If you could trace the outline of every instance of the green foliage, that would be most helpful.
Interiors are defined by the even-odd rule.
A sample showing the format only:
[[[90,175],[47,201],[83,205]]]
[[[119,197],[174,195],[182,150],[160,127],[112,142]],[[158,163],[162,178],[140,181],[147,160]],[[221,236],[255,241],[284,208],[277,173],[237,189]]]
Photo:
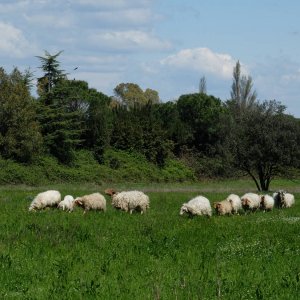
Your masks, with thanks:
[[[34,213],[27,212],[31,199],[43,188],[1,187],[0,199],[1,209],[0,238],[1,242],[0,267],[1,298],[16,299],[188,299],[298,299],[300,284],[300,239],[299,235],[300,225],[299,220],[300,206],[297,202],[293,208],[265,213],[260,212],[252,214],[227,217],[212,216],[211,218],[198,217],[192,218],[178,216],[181,204],[199,193],[203,193],[210,199],[221,200],[228,194],[218,190],[224,189],[224,183],[214,185],[214,192],[205,192],[205,187],[198,186],[198,191],[156,192],[149,192],[151,204],[150,210],[144,215],[135,214],[131,215],[113,209],[108,198],[107,213],[90,212],[84,215],[79,207],[71,214],[56,210],[50,210]],[[63,196],[67,194],[77,196],[92,192],[91,186],[65,185],[60,187]],[[227,190],[236,192],[236,186],[226,185]],[[242,193],[249,190],[249,184],[243,187]],[[98,191],[99,187],[94,186],[94,190]]]
[[[204,94],[194,93],[196,94],[181,95],[177,102],[177,106],[180,118],[188,127],[188,130],[191,134],[190,139],[187,146],[190,148],[195,147],[199,151],[205,154],[209,154],[214,152],[219,140],[219,131],[220,123],[219,121],[223,113],[224,109],[221,103],[220,99]]]
[[[172,148],[172,144],[171,140],[167,139],[167,132],[163,128],[161,121],[156,113],[156,106],[150,104],[140,107],[134,107],[133,109],[129,110],[123,107],[115,109],[114,125],[111,140],[111,144],[114,148],[139,152],[145,155],[149,161],[156,164],[161,167],[163,167],[168,156]]]
[[[231,142],[231,151],[233,155],[233,161],[237,168],[247,173],[255,181],[256,185],[259,190],[268,190],[270,183],[274,176],[282,174],[282,170],[287,170],[291,167],[298,167],[300,159],[299,142],[300,144],[300,130],[299,123],[293,117],[283,114],[283,107],[275,101],[269,101],[255,107],[257,108],[247,110],[236,118],[234,126],[227,137]]]
[[[0,184],[21,184],[36,185],[66,182],[82,182],[101,184],[109,182],[113,183],[124,182],[153,182],[191,181],[195,179],[193,171],[180,162],[174,159],[172,160],[168,159],[164,167],[160,168],[153,164],[148,162],[146,158],[141,154],[137,153],[129,153],[122,151],[109,150],[105,151],[103,158],[103,164],[100,164],[96,161],[93,152],[84,150],[74,152],[74,157],[72,165],[61,164],[58,160],[51,156],[42,156],[30,165],[25,165],[17,163],[12,160],[0,159]]]
[[[257,95],[256,91],[252,91],[253,85],[251,76],[241,75],[241,66],[238,60],[235,66],[233,72],[233,80],[231,94],[231,100],[227,102],[236,113],[241,113],[248,109],[254,108],[257,103]]]
[[[230,178],[234,177],[238,178],[241,174],[233,165],[229,163],[227,159],[223,156],[215,155],[214,157],[210,157],[204,156],[200,153],[200,154],[192,150],[186,149],[181,153],[181,160],[194,171],[198,179],[211,178]]]
[[[62,51],[52,55],[46,51],[44,56],[38,56],[44,75],[38,79],[38,99],[34,100],[29,92],[32,82],[32,73],[28,69],[22,75],[16,68],[9,76],[0,68],[0,154],[2,158],[9,159],[8,166],[12,163],[11,159],[22,163],[31,164],[31,168],[38,168],[41,180],[46,182],[56,172],[63,181],[80,180],[87,177],[96,178],[100,172],[104,174],[100,181],[137,181],[141,180],[168,181],[172,178],[180,181],[194,176],[189,173],[191,168],[198,178],[209,177],[235,177],[247,173],[254,181],[258,189],[267,190],[272,179],[279,174],[287,176],[286,170],[299,171],[299,152],[298,147],[300,138],[299,121],[284,113],[284,107],[276,102],[259,104],[256,100],[256,92],[252,91],[253,86],[251,77],[242,76],[239,61],[234,69],[231,99],[223,104],[220,99],[207,95],[205,76],[200,79],[200,93],[181,95],[177,101],[161,103],[157,91],[150,89],[143,90],[135,83],[121,83],[114,89],[116,97],[109,97],[89,87],[87,82],[79,80],[68,80],[67,75],[61,68],[58,58]],[[78,164],[78,153],[92,153],[93,157],[84,169],[88,172],[80,175],[73,171]],[[43,170],[46,174],[40,174],[40,166],[37,161],[42,151],[40,164],[49,163],[50,167]],[[20,170],[21,179],[16,182],[27,182],[22,176],[23,165],[15,168]],[[115,149],[113,157],[107,163],[107,156],[111,153],[111,149]],[[173,163],[178,163],[178,159],[189,167],[180,167]],[[128,155],[125,164],[118,156]],[[54,166],[55,171],[47,173]],[[13,171],[13,178],[19,178]],[[35,182],[35,178],[27,181]]]
[[[38,78],[38,92],[40,96],[44,94],[50,93],[52,89],[60,80],[65,78],[66,76],[63,69],[62,71],[60,68],[60,63],[57,59],[57,57],[64,51],[59,51],[59,52],[53,55],[52,55],[47,51],[45,51],[45,55],[43,56],[37,56],[38,60],[39,59],[41,64],[40,68],[44,72],[44,76],[40,78]]]
[[[134,107],[138,105],[144,105],[150,103],[150,104],[154,104],[159,102],[159,96],[157,91],[150,89],[146,89],[145,92],[139,87],[139,85],[132,83],[121,83],[115,87],[114,90],[116,96],[119,101],[128,108],[130,108]]]
[[[86,131],[84,132],[84,136],[85,142],[88,148],[92,149],[94,153],[96,160],[100,163],[102,163],[105,150],[109,147],[110,143],[112,129],[113,117],[111,110],[109,109],[110,99],[105,95],[101,93],[94,91],[90,92],[90,99],[85,121],[86,123]]]
[[[80,128],[80,123],[78,120],[78,116],[77,112],[68,112],[65,107],[57,104],[47,105],[40,104],[39,111],[39,116],[38,118],[41,125],[43,137],[44,137],[44,143],[46,147],[52,155],[59,159],[61,163],[69,164],[73,161],[74,157],[74,151],[76,147],[80,142],[79,138],[82,131]]]
[[[11,158],[21,162],[30,162],[40,153],[42,144],[42,139],[39,126],[36,120],[36,116],[35,105],[31,96],[30,95],[27,79],[27,75],[22,74],[16,67],[9,75],[1,67],[0,72],[0,154],[5,158]]]
[[[165,103],[161,103],[155,106],[155,112],[156,116],[160,121],[161,126],[165,131],[165,138],[172,142],[173,144],[172,152],[177,156],[180,156],[183,149],[189,142],[192,138],[192,132],[189,131],[189,127],[186,123],[185,120],[181,120],[176,102],[169,102]]]

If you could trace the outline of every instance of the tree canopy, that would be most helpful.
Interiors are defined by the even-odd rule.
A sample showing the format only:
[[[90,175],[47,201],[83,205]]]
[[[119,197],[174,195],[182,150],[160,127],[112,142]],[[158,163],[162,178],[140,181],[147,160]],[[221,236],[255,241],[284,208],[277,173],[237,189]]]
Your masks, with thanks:
[[[235,119],[230,135],[228,135],[229,143],[233,157],[233,162],[237,168],[247,173],[254,181],[258,190],[267,191],[272,180],[276,175],[287,174],[289,167],[299,167],[300,152],[299,148],[300,138],[300,130],[299,123],[291,116],[284,114],[284,107],[279,103],[275,101],[266,101],[261,104],[257,104],[255,109],[247,110],[237,119]]]
[[[4,157],[14,159],[20,162],[31,162],[41,151],[42,141],[42,137],[39,124],[36,120],[36,106],[30,94],[29,87],[26,80],[26,74],[21,73],[16,67],[10,74],[7,74],[3,68],[0,68],[0,154]]]
[[[138,105],[145,105],[148,103],[154,104],[159,102],[159,96],[157,91],[150,89],[149,88],[144,91],[139,87],[139,85],[132,83],[121,83],[115,87],[114,90],[116,96],[119,101],[124,105],[129,108],[131,108]]]

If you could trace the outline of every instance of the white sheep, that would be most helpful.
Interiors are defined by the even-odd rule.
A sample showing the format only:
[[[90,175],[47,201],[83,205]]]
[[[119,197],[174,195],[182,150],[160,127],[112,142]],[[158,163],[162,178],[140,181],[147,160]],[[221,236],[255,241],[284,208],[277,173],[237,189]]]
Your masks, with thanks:
[[[225,199],[230,202],[232,206],[232,213],[238,214],[238,211],[242,208],[242,204],[241,199],[238,195],[234,194],[231,194]]]
[[[217,202],[214,203],[213,206],[215,209],[217,214],[220,215],[227,215],[225,214],[231,215],[231,214],[233,210],[232,203],[230,201],[224,200],[223,201]]]
[[[129,211],[131,215],[133,211],[138,211],[142,214],[146,212],[147,208],[148,210],[150,206],[150,201],[148,196],[142,192],[140,191],[130,191],[116,192],[115,190],[111,189],[106,189],[105,192],[106,194],[111,196],[112,202],[112,204],[115,208],[123,210],[127,212]]]
[[[292,206],[295,202],[295,200],[294,195],[286,192],[287,191],[280,190],[279,191],[274,193],[273,196],[275,200],[276,206],[279,208],[288,208]]]
[[[49,207],[57,206],[57,205],[61,200],[61,195],[59,191],[53,190],[50,190],[40,193],[34,198],[29,207],[29,211],[32,211],[44,209],[44,208]]]
[[[260,197],[258,194],[252,193],[245,193],[241,198],[242,206],[244,210],[249,210],[253,211],[257,210],[260,206]]]
[[[261,209],[264,211],[269,211],[273,209],[274,208],[274,204],[275,202],[273,197],[269,195],[265,194],[267,195],[262,195],[260,196],[261,200]]]
[[[212,211],[210,202],[206,197],[202,196],[197,196],[189,201],[189,202],[183,204],[180,210],[180,215],[182,215],[185,213],[189,214],[190,216],[199,215],[206,215],[210,217],[212,215]]]
[[[294,195],[289,193],[285,193],[284,196],[284,197],[282,201],[282,207],[285,208],[290,208],[293,204],[294,206],[295,200]]]
[[[69,212],[72,212],[74,208],[74,201],[75,201],[73,197],[74,196],[68,195],[67,194],[61,202],[59,202],[58,207],[60,209],[65,210]]]
[[[94,193],[92,194],[86,195],[79,197],[78,197],[74,200],[74,204],[83,208],[85,213],[90,210],[97,210],[106,211],[106,200],[104,196],[102,194],[98,193]]]

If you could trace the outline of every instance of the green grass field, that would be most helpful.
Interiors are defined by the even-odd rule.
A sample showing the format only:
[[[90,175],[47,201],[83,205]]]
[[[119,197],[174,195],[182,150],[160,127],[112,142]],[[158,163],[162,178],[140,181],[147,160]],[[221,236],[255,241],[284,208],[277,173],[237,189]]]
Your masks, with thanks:
[[[130,214],[112,209],[109,197],[107,213],[91,212],[84,215],[79,207],[71,214],[52,209],[30,214],[27,210],[33,196],[50,187],[0,186],[0,299],[300,299],[300,194],[297,189],[297,184],[292,183],[289,187],[293,190],[296,197],[296,205],[289,209],[277,210],[267,213],[259,212],[247,215],[202,217],[191,218],[179,216],[179,210],[182,203],[201,193],[212,201],[224,199],[231,192],[241,193],[251,191],[252,183],[218,182],[187,186],[181,185],[140,187],[150,196],[151,208],[146,215]],[[58,188],[63,195],[70,194],[76,196],[96,191],[103,192],[104,188],[95,186],[62,185],[50,188]],[[279,186],[285,182],[277,182],[274,187]]]

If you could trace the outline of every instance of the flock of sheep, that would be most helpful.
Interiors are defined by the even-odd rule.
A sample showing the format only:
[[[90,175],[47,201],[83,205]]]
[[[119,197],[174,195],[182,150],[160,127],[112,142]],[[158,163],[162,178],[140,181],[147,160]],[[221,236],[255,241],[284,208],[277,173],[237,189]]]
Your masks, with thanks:
[[[95,193],[75,198],[70,195],[66,195],[62,201],[60,191],[53,190],[49,190],[44,192],[40,193],[34,198],[29,207],[29,211],[41,210],[47,207],[57,207],[65,211],[72,212],[75,206],[83,207],[84,213],[90,210],[106,211],[106,200],[104,196],[99,193]],[[104,191],[106,194],[111,196],[112,201],[112,205],[117,209],[123,210],[132,214],[133,211],[138,211],[142,214],[148,209],[150,204],[149,197],[142,192],[138,191],[131,191],[117,192],[112,189],[108,189]]]
[[[247,193],[240,197],[234,194],[230,194],[225,200],[218,202],[214,202],[213,205],[217,215],[227,215],[236,214],[242,209],[246,211],[255,211],[260,209],[264,211],[271,211],[274,207],[281,208],[286,208],[290,207],[295,203],[295,199],[293,195],[282,190],[278,190],[280,191],[274,193],[273,196],[267,195],[260,195],[253,193]],[[192,216],[197,215],[203,215],[212,216],[212,208],[209,200],[202,196],[198,196],[183,204],[180,211],[180,215],[186,213]]]
[[[253,193],[247,193],[240,197],[234,194],[229,195],[225,200],[213,203],[213,207],[218,215],[226,215],[237,214],[242,208],[246,211],[255,211],[259,209],[266,211],[271,210],[275,207],[280,208],[287,208],[292,206],[295,202],[294,195],[282,190],[280,190],[272,195],[260,195]],[[29,207],[29,211],[40,210],[49,207],[57,207],[65,211],[72,212],[75,206],[83,207],[84,213],[90,210],[95,210],[106,211],[106,199],[101,193],[95,193],[75,198],[70,195],[66,195],[62,201],[60,191],[52,190],[40,193],[34,198]],[[104,194],[111,196],[112,206],[116,208],[131,213],[135,210],[143,215],[150,206],[150,201],[147,195],[140,191],[129,191],[117,192],[112,189],[106,189]],[[212,216],[212,208],[209,200],[203,196],[198,196],[183,204],[180,210],[180,215],[187,214],[191,216],[198,215]]]

